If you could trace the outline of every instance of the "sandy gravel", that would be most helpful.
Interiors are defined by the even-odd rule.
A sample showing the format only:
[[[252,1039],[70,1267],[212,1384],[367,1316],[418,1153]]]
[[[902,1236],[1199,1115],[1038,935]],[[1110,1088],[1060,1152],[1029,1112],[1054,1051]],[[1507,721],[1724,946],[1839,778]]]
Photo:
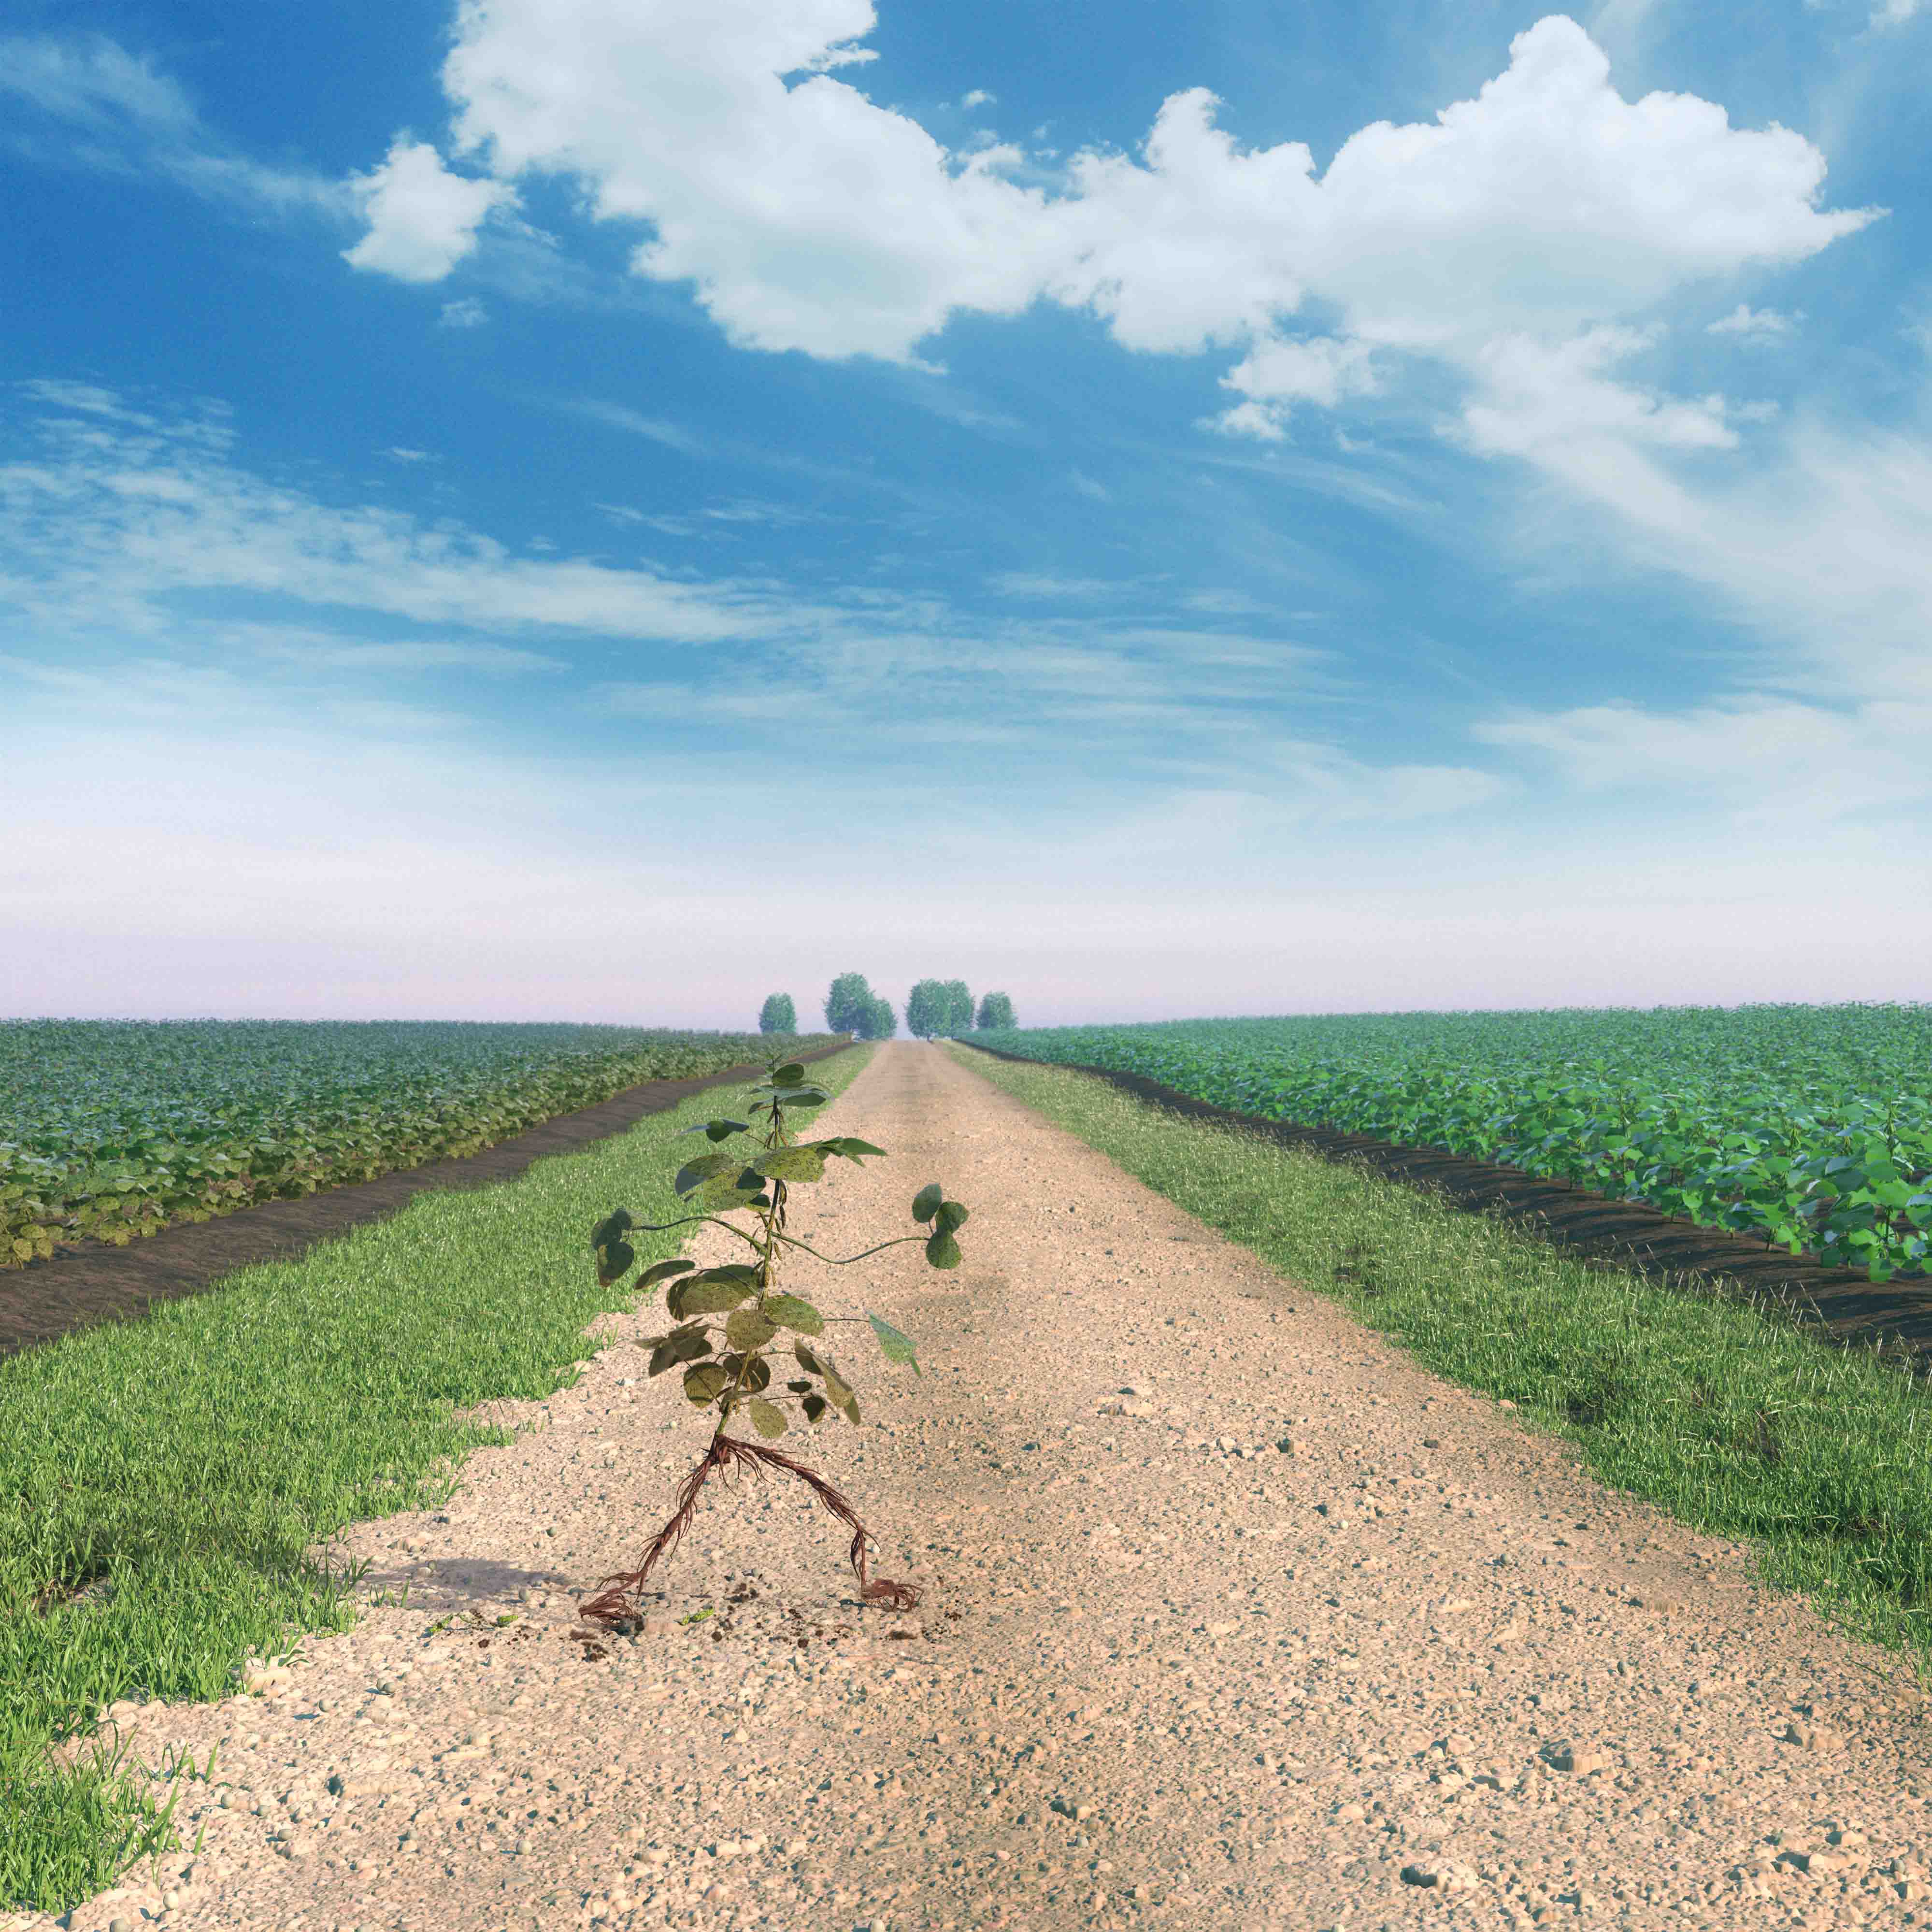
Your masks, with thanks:
[[[935,1275],[907,1247],[802,1288],[842,1312],[868,1304],[919,1340],[924,1378],[848,1345],[867,1421],[819,1431],[814,1463],[845,1486],[879,1539],[879,1570],[926,1586],[916,1612],[860,1610],[832,1522],[793,1491],[742,1484],[706,1505],[636,1640],[573,1640],[572,1598],[638,1556],[703,1438],[671,1376],[648,1383],[633,1342],[651,1318],[608,1318],[578,1385],[525,1411],[515,1445],[474,1452],[447,1512],[362,1526],[332,1548],[374,1559],[362,1592],[412,1583],[410,1609],[373,1608],[355,1633],[310,1641],[288,1678],[219,1706],[120,1709],[137,1757],[220,1746],[215,1786],[189,1785],[176,1815],[205,1847],[62,1922],[212,1928],[706,1925],[835,1932],[932,1927],[1408,1928],[1586,1922],[1672,1928],[1925,1923],[1928,1736],[1906,1669],[1754,1586],[1748,1551],[1686,1531],[1596,1485],[1564,1447],[1522,1434],[1499,1406],[1434,1380],[1334,1307],[1296,1288],[929,1047],[889,1045],[822,1120],[892,1152],[812,1193],[794,1230],[846,1252],[897,1228],[914,1189],[935,1178],[972,1208],[962,1270]],[[725,1258],[728,1238],[706,1230],[698,1258]],[[460,1620],[432,1640],[421,1606]]]

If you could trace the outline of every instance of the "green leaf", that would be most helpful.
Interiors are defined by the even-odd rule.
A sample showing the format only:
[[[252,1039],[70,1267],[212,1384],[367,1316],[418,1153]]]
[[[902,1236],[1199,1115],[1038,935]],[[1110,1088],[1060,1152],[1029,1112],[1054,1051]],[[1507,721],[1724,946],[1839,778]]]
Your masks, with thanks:
[[[721,1363],[705,1363],[686,1371],[682,1384],[687,1399],[700,1406],[716,1400],[730,1384],[732,1377]]]
[[[813,1305],[798,1297],[782,1294],[768,1296],[764,1305],[766,1318],[779,1326],[808,1335],[815,1335],[823,1332],[824,1318]]]
[[[916,1223],[932,1221],[944,1201],[944,1191],[940,1184],[934,1183],[923,1188],[915,1196],[912,1205],[912,1216]]]
[[[698,1278],[678,1282],[667,1293],[667,1306],[674,1318],[681,1322],[689,1318],[734,1310],[748,1298],[750,1290],[728,1282]]]
[[[700,1327],[693,1324],[679,1328],[660,1340],[652,1349],[646,1372],[652,1378],[680,1363],[699,1360],[712,1353],[712,1342]]]
[[[793,1109],[802,1107],[814,1107],[826,1105],[830,1097],[822,1088],[812,1085],[796,1088],[784,1088],[766,1085],[750,1090],[754,1098],[766,1101],[770,1104],[752,1109],[755,1112],[770,1112],[772,1104]]]
[[[733,1263],[712,1266],[692,1276],[688,1286],[702,1282],[717,1282],[741,1288],[748,1292],[756,1290],[759,1285],[758,1264],[750,1263]]]
[[[956,1268],[960,1265],[962,1258],[960,1249],[951,1233],[942,1231],[935,1233],[926,1244],[925,1252],[927,1261],[933,1268],[945,1270]]]
[[[761,1436],[774,1438],[785,1434],[788,1424],[783,1412],[775,1404],[766,1400],[754,1398],[748,1405],[748,1412],[752,1424]]]
[[[734,1175],[724,1172],[716,1174],[698,1185],[688,1198],[693,1204],[714,1211],[740,1207],[767,1207],[771,1204],[764,1192],[764,1178],[748,1168],[742,1168]],[[729,1166],[737,1166],[736,1157],[730,1158]]]
[[[791,1062],[778,1066],[772,1071],[770,1078],[772,1084],[781,1086],[796,1086],[804,1083],[806,1078],[806,1069],[802,1063]]]
[[[785,1385],[788,1390],[796,1394],[802,1394],[811,1393],[812,1384],[807,1380],[800,1378],[788,1381]]]
[[[714,1143],[720,1142],[733,1133],[747,1131],[747,1124],[721,1119],[712,1120],[683,1130],[677,1137],[704,1133]]]
[[[852,1420],[856,1421],[855,1392],[827,1360],[821,1362],[820,1372],[825,1384],[826,1394],[834,1406],[845,1412]]]
[[[594,1249],[606,1246],[636,1225],[626,1210],[618,1208],[597,1224],[591,1235],[591,1243]]]
[[[908,1336],[868,1310],[868,1318],[885,1355],[890,1361],[911,1365],[916,1374],[920,1373],[915,1357],[914,1345]]]
[[[824,1156],[818,1149],[808,1144],[772,1150],[760,1156],[750,1164],[752,1171],[766,1178],[794,1182],[816,1182],[824,1178]]]
[[[862,1167],[862,1156],[885,1156],[886,1150],[855,1137],[839,1136],[807,1144],[818,1148],[827,1155],[847,1158]]]
[[[738,1309],[728,1317],[726,1324],[727,1338],[734,1348],[748,1352],[762,1346],[777,1333],[776,1324],[754,1306]]]
[[[950,1233],[956,1232],[968,1219],[968,1210],[962,1204],[954,1201],[943,1201],[938,1210],[934,1225],[937,1232]]]
[[[720,1357],[720,1362],[733,1382],[737,1379],[741,1367],[746,1370],[745,1380],[751,1392],[761,1392],[770,1385],[770,1371],[768,1362],[761,1356],[751,1356],[748,1363],[746,1354],[734,1352]]]
[[[808,1394],[802,1397],[801,1406],[808,1422],[815,1424],[829,1406],[823,1396],[815,1394]]]
[[[598,1247],[596,1257],[598,1286],[605,1288],[616,1282],[635,1262],[634,1250],[627,1244],[620,1240]]]
[[[707,1180],[740,1166],[736,1156],[723,1154],[701,1156],[680,1169],[674,1180],[674,1191],[681,1196],[686,1196]]]
[[[657,1282],[694,1268],[697,1264],[686,1258],[676,1258],[652,1264],[640,1274],[635,1286],[641,1289],[655,1286]]]
[[[820,1360],[815,1352],[802,1340],[794,1342],[793,1352],[800,1366],[811,1374],[822,1374],[823,1371]]]

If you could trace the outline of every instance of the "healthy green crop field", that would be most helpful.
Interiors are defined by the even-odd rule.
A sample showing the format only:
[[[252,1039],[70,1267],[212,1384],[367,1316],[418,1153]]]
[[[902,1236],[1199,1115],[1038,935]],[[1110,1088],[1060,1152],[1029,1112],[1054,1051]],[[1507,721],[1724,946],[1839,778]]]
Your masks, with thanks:
[[[1502,1162],[1864,1270],[1874,1281],[1926,1272],[1932,1259],[1932,1005],[1871,1004],[1303,1016],[976,1033],[972,1041],[1032,1059],[1135,1073],[1232,1112],[1360,1133]]]
[[[89,1236],[120,1243],[177,1221],[198,1221],[266,1199],[292,1197],[476,1150],[560,1114],[596,1104],[648,1080],[700,1077],[767,1057],[781,1043],[800,1051],[833,1043],[832,1034],[790,1037],[603,1026],[542,1024],[0,1021],[0,1268],[50,1255],[56,1242]]]

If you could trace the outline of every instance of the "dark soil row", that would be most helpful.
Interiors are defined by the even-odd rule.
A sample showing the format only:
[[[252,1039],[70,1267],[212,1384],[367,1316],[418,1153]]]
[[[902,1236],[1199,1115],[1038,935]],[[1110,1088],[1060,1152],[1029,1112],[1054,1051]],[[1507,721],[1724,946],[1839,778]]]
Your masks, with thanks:
[[[471,1156],[440,1160],[296,1199],[266,1202],[204,1222],[176,1226],[122,1247],[90,1240],[0,1274],[0,1358],[103,1322],[142,1318],[153,1304],[201,1292],[240,1267],[298,1256],[318,1242],[394,1214],[420,1192],[484,1186],[516,1178],[537,1160],[574,1150],[626,1130],[646,1115],[673,1108],[690,1095],[710,1088],[748,1082],[764,1073],[763,1065],[748,1063],[703,1078],[647,1082],[594,1106],[560,1116]],[[847,1050],[840,1044],[796,1055],[803,1062]]]
[[[1493,1214],[1530,1227],[1567,1252],[1594,1263],[1630,1269],[1678,1286],[1696,1286],[1784,1310],[1821,1340],[1846,1348],[1881,1346],[1917,1376],[1932,1377],[1932,1281],[1920,1276],[1876,1284],[1862,1274],[1667,1214],[1659,1210],[1436,1148],[1404,1146],[1366,1136],[1242,1114],[1204,1102],[1142,1076],[1094,1066],[1075,1068],[1178,1114],[1229,1124],[1333,1158],[1360,1163],[1388,1177],[1433,1189],[1463,1210]],[[1060,1065],[976,1046],[974,1049],[1022,1064]]]

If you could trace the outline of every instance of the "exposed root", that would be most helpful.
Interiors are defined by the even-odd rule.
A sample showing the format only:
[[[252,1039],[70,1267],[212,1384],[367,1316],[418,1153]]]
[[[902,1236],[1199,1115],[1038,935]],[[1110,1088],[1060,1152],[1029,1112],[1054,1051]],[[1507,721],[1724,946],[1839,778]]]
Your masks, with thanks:
[[[734,1464],[748,1468],[762,1478],[769,1468],[778,1468],[794,1474],[809,1487],[831,1513],[854,1531],[848,1556],[860,1582],[861,1600],[901,1612],[916,1607],[922,1594],[915,1585],[867,1576],[867,1532],[848,1500],[829,1481],[794,1460],[761,1443],[727,1436],[715,1433],[704,1457],[685,1479],[680,1492],[678,1508],[658,1532],[637,1570],[601,1578],[599,1596],[579,1607],[579,1619],[606,1626],[638,1616],[632,1597],[641,1590],[654,1564],[674,1550],[694,1514],[699,1492],[711,1473]]]

